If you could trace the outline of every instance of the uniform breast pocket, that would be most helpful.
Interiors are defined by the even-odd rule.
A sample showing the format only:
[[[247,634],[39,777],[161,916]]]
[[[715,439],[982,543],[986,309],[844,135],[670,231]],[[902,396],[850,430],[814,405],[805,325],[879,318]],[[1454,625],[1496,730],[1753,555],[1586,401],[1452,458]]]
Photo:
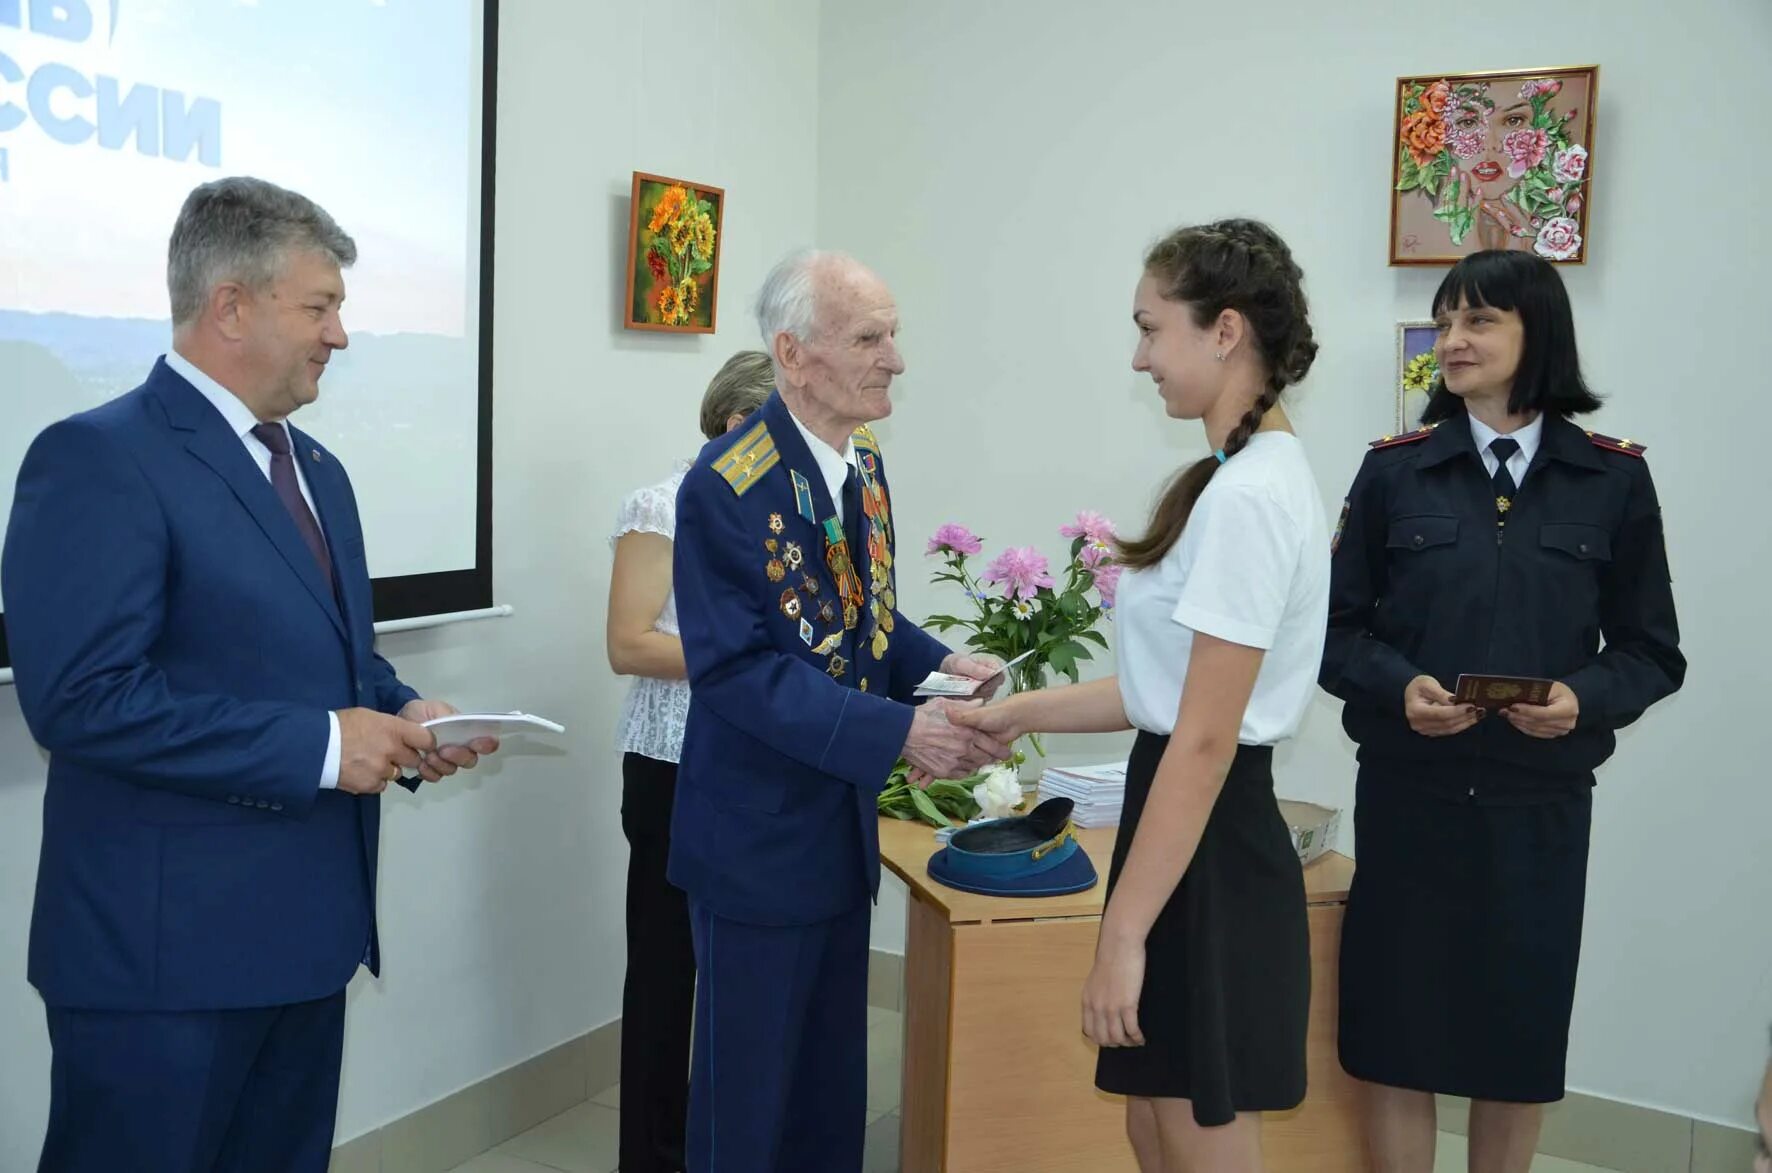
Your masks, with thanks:
[[[1454,545],[1458,538],[1459,518],[1449,515],[1412,515],[1391,519],[1386,542],[1388,550],[1409,553],[1423,553]]]
[[[1540,546],[1551,556],[1562,555],[1579,563],[1603,564],[1611,561],[1610,535],[1605,529],[1589,523],[1547,522],[1540,527]]]

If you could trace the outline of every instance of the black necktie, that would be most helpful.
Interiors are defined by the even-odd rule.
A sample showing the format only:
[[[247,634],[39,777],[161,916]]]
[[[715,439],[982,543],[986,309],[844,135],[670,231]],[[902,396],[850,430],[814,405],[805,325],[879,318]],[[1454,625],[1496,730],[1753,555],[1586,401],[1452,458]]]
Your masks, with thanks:
[[[1516,440],[1505,436],[1494,439],[1489,445],[1489,450],[1496,457],[1497,465],[1491,480],[1495,496],[1498,524],[1504,523],[1519,488],[1508,468],[1508,463],[1512,456],[1519,451],[1520,445]]]
[[[251,430],[253,435],[271,451],[271,481],[275,491],[316,560],[325,580],[332,584],[332,568],[328,549],[320,527],[301,492],[292,456],[289,436],[282,424],[267,423],[254,426]]]

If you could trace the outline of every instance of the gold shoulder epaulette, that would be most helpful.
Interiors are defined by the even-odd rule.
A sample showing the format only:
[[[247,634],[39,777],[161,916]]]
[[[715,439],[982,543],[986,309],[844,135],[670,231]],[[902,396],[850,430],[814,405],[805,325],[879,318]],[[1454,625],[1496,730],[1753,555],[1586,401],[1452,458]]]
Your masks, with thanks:
[[[856,428],[852,434],[852,441],[857,449],[863,449],[872,451],[878,454],[880,450],[877,439],[866,424]]]
[[[1600,448],[1641,458],[1645,450],[1645,445],[1626,439],[1618,439],[1590,431],[1586,433],[1594,445]]]
[[[764,422],[760,422],[746,433],[712,464],[713,469],[723,477],[738,496],[742,496],[779,462],[780,456]]]
[[[1371,449],[1383,449],[1416,442],[1430,436],[1438,424],[1430,424],[1409,432],[1392,435],[1386,435],[1369,443]]]

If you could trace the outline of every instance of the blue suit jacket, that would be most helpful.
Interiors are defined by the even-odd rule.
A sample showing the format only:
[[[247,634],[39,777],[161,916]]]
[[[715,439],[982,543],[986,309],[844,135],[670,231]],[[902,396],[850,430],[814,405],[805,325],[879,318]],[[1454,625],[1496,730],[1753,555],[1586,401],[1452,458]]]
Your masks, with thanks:
[[[775,394],[744,426],[708,445],[684,479],[678,496],[673,580],[691,692],[672,826],[669,879],[719,916],[759,924],[807,924],[861,906],[877,891],[879,876],[876,800],[908,734],[915,685],[947,655],[949,649],[897,613],[891,555],[889,498],[879,448],[866,428],[856,432],[858,454],[879,519],[873,559],[865,539],[851,556],[863,601],[852,628],[845,624],[842,583],[827,557],[825,521],[837,512],[819,470],[782,400]]]
[[[272,1005],[320,998],[341,990],[361,962],[378,967],[373,913],[379,801],[318,788],[328,737],[327,711],[359,705],[393,713],[416,696],[373,651],[371,591],[355,498],[342,466],[310,437],[292,428],[292,441],[331,550],[337,584],[328,583],[267,479],[213,405],[161,361],[139,389],[45,429],[24,458],[0,567],[0,585],[19,698],[28,726],[50,757],[28,974],[49,1004],[67,1007],[167,1011]]]

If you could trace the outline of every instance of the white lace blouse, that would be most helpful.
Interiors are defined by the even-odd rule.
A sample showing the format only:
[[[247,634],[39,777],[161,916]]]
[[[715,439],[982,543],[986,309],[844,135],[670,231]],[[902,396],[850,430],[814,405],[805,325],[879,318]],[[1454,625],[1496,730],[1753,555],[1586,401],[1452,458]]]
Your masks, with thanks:
[[[637,676],[633,679],[621,713],[618,735],[619,750],[671,763],[679,761],[690,696],[688,681]],[[612,547],[627,532],[653,533],[674,540],[676,494],[691,464],[682,460],[665,481],[633,492],[622,503],[610,541]],[[674,591],[668,595],[653,630],[680,638]]]

